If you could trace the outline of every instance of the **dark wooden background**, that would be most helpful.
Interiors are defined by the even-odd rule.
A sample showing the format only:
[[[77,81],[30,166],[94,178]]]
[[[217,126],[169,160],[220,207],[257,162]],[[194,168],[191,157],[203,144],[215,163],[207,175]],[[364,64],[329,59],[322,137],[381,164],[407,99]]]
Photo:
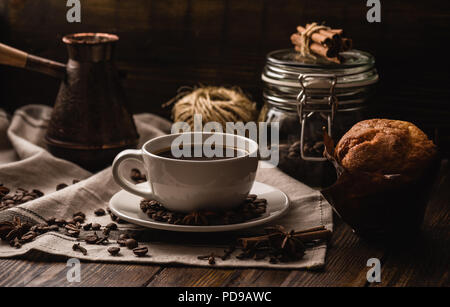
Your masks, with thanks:
[[[381,80],[375,102],[379,115],[414,121],[431,135],[439,134],[440,142],[448,142],[450,123],[448,57],[445,50],[450,30],[450,5],[448,1],[382,1],[382,23],[368,23],[366,19],[366,0],[335,1],[331,0],[152,0],[82,0],[82,24],[69,24],[66,20],[66,0],[0,0],[0,41],[35,54],[65,62],[67,53],[60,39],[64,34],[86,31],[116,32],[121,38],[118,50],[118,67],[127,73],[124,82],[133,112],[152,112],[168,116],[170,111],[161,109],[161,104],[174,96],[180,86],[197,84],[226,85],[239,85],[261,104],[261,87],[260,74],[268,51],[290,47],[289,37],[297,25],[313,21],[326,21],[328,25],[342,27],[353,40],[357,49],[368,51],[375,55]],[[1,88],[0,101],[3,108],[12,111],[22,105],[33,103],[53,104],[60,81],[35,73],[7,67],[0,67]]]

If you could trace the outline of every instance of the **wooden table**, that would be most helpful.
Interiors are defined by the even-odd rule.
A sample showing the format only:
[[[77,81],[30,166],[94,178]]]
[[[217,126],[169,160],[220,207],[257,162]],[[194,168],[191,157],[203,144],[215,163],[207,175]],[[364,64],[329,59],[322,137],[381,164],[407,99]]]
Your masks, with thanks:
[[[449,216],[450,210],[450,168],[445,160],[435,190],[428,206],[422,232],[415,242],[396,250],[370,245],[353,234],[352,230],[337,217],[335,217],[335,230],[329,246],[325,267],[317,271],[294,270],[252,269],[225,269],[171,266],[124,264],[82,263],[81,268],[82,281],[78,283],[68,283],[66,276],[68,268],[64,259],[49,258],[38,254],[29,255],[26,260],[16,259],[0,260],[0,286],[136,286],[140,287],[163,286],[449,286],[450,232]],[[368,268],[366,264],[369,258],[378,258],[381,262],[381,283],[368,283],[366,277]]]

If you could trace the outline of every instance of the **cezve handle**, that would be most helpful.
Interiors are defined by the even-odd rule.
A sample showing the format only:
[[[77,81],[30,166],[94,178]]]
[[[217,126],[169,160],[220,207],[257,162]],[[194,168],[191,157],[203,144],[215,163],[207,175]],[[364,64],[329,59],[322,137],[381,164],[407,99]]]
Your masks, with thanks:
[[[43,58],[35,56],[14,48],[0,43],[0,64],[12,66],[22,68],[39,72],[55,77],[63,79],[66,74],[66,65],[58,62],[53,61]]]

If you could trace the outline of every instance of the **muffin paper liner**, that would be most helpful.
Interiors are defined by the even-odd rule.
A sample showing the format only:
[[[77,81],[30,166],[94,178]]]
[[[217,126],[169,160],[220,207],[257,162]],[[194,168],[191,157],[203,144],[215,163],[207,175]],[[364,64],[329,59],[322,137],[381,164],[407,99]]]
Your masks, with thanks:
[[[336,160],[334,153],[334,142],[324,131],[325,156],[335,167],[338,178],[336,182],[331,186],[322,190],[321,193],[332,206],[337,214],[361,236],[370,239],[397,239],[409,234],[417,233],[423,220],[425,210],[439,167],[437,155],[420,177],[414,179],[400,174],[392,174],[388,175],[375,173],[361,172],[349,172]]]

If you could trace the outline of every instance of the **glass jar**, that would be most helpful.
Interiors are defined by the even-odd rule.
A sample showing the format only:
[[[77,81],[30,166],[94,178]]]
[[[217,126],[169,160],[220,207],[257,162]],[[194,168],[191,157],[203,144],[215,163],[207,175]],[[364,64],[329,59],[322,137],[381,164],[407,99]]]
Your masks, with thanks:
[[[378,80],[374,57],[368,53],[356,50],[352,50],[340,53],[343,59],[342,64],[331,64],[319,58],[314,60],[303,57],[292,49],[272,51],[267,56],[266,65],[262,74],[264,104],[259,120],[270,123],[279,122],[280,157],[278,167],[285,172],[305,183],[317,187],[323,187],[332,184],[336,178],[334,167],[323,158],[323,128],[337,142],[343,134],[357,122],[367,118],[369,99]]]

